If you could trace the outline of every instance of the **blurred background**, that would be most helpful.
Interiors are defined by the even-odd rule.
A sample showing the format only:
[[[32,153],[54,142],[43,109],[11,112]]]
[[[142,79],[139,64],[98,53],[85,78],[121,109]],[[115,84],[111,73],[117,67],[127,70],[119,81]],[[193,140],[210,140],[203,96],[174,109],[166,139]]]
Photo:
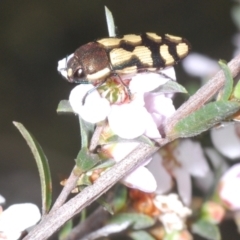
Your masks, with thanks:
[[[33,202],[40,205],[40,187],[36,165],[29,149],[21,135],[13,125],[12,121],[21,122],[39,141],[49,159],[54,186],[53,191],[55,198],[60,190],[59,181],[68,176],[74,164],[74,159],[78,152],[80,144],[78,121],[77,117],[71,116],[57,115],[56,110],[59,101],[67,98],[74,85],[67,83],[57,72],[57,61],[70,54],[81,45],[96,39],[108,36],[104,10],[104,4],[112,11],[119,34],[138,33],[149,31],[155,32],[160,34],[169,33],[187,38],[191,42],[193,51],[205,54],[213,58],[230,60],[233,52],[232,37],[237,30],[232,21],[230,12],[235,3],[227,0],[210,0],[206,1],[180,0],[100,0],[96,1],[84,0],[64,1],[60,0],[44,1],[37,1],[23,0],[21,1],[0,1],[0,97],[1,101],[0,116],[0,192],[7,200],[6,206],[14,203],[25,202]],[[176,69],[179,81],[193,81],[199,84],[197,79],[191,78],[184,74],[180,65]]]

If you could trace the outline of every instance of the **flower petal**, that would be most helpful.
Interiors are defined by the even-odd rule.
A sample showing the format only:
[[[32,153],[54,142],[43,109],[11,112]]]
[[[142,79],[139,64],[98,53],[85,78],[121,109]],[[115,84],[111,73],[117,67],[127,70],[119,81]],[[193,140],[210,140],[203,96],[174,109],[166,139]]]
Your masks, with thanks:
[[[144,96],[145,103],[145,107],[146,107],[148,112],[151,114],[157,125],[157,126],[161,126],[159,125],[164,124],[165,119],[169,117],[175,112],[175,108],[174,106],[171,98],[167,98],[164,94],[158,94],[146,93]]]
[[[239,163],[237,164],[236,164],[227,171],[222,177],[220,181],[219,194],[221,199],[223,200],[227,207],[231,210],[240,210],[240,190],[239,192],[240,186],[240,163]]]
[[[156,190],[157,186],[157,185],[156,181],[154,177],[148,169],[144,167],[140,166],[135,170],[129,174],[129,175],[122,179],[122,182],[127,186],[131,188],[135,188],[140,190],[144,192],[153,192]]]
[[[139,144],[140,143],[132,142],[122,142],[115,144],[114,144],[113,148],[109,143],[109,145],[111,152],[111,156],[113,156],[114,160],[118,162],[124,158],[136,148]],[[105,151],[108,147],[108,145],[107,145],[104,147]]]
[[[182,165],[191,175],[200,177],[204,177],[206,173],[210,170],[203,152],[201,145],[197,142],[193,141],[189,139],[184,139],[179,142],[179,146],[175,149],[174,154],[177,159]]]
[[[146,72],[148,73],[140,73],[133,77],[129,85],[129,88],[132,93],[139,92],[149,92],[164,84],[168,81],[169,81],[169,78],[167,78],[159,73],[152,73]],[[164,75],[165,73],[168,77],[168,73],[172,75],[172,71],[175,71],[173,70],[169,70],[167,73],[165,70]],[[161,72],[163,72],[162,70]]]
[[[146,129],[144,134],[148,137],[152,139],[157,139],[161,138],[161,135],[154,120],[149,113],[148,115],[147,113],[146,118]]]
[[[186,206],[189,206],[191,202],[192,195],[192,191],[191,180],[190,176],[187,170],[183,168],[174,168],[173,170],[173,174],[177,182],[178,192],[183,202]]]
[[[84,120],[88,122],[95,123],[99,122],[105,119],[110,111],[110,105],[108,101],[104,98],[102,98],[96,90],[88,94],[89,91],[90,91],[95,88],[91,84],[85,85],[81,84],[83,85],[79,85],[72,90],[70,94],[69,101],[74,111],[75,112],[81,116]],[[83,104],[83,99],[86,97],[84,105]],[[87,98],[86,95],[88,93]]]
[[[132,139],[140,136],[145,132],[146,126],[146,120],[148,113],[144,107],[137,106],[133,104],[125,104],[118,106],[119,105],[114,105],[112,106],[110,114],[108,116],[109,125],[113,132],[119,136],[126,139]]]
[[[193,76],[202,77],[200,78],[210,76],[217,72],[219,69],[219,65],[218,67],[217,61],[215,61],[204,55],[197,53],[191,53],[182,61],[183,65],[184,68],[187,73]]]
[[[157,188],[156,193],[161,194],[162,194],[168,191],[172,188],[172,178],[163,166],[162,163],[162,159],[161,155],[157,152],[158,153],[154,154],[152,161],[147,165],[147,167],[151,172],[155,178],[157,182]]]
[[[37,206],[31,203],[25,203],[23,204],[16,204],[12,205],[8,208],[1,214],[0,221],[0,231],[4,232],[6,236],[12,236],[18,235],[23,231],[28,228],[34,225],[40,220],[41,216],[41,215]]]
[[[226,126],[216,129],[212,129],[210,133],[211,133],[211,138],[214,145],[219,152],[223,155],[233,160],[240,157],[240,139],[238,131],[239,133],[240,124],[238,123],[233,124],[231,123],[232,124],[227,124]]]

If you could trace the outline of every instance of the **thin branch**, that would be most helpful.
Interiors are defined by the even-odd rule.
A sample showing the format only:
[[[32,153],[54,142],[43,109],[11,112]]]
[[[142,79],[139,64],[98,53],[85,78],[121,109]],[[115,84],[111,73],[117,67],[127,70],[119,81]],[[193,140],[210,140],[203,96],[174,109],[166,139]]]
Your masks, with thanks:
[[[103,225],[104,222],[108,219],[110,214],[105,210],[104,210],[102,206],[100,206],[83,222],[82,222],[73,228],[71,232],[67,237],[65,240],[74,240],[79,239],[83,237],[89,233],[96,230]]]
[[[65,202],[67,198],[71,192],[76,186],[76,184],[81,174],[80,172],[75,171],[75,166],[71,173],[64,186],[60,194],[54,204],[50,212],[52,212],[62,206]]]
[[[104,125],[103,123],[99,123],[101,124],[97,124],[97,126],[95,130],[91,139],[90,145],[89,147],[89,151],[92,152],[96,149],[100,135],[101,135]]]
[[[98,198],[126,175],[153,155],[159,148],[140,143],[138,147],[124,159],[116,164],[109,170],[97,179],[93,185],[86,188],[83,191],[56,210],[50,213],[23,239],[25,240],[46,239],[51,236],[54,232],[75,215]],[[169,132],[175,124],[182,118],[186,116],[200,107],[207,101],[212,98],[215,93],[221,89],[224,83],[224,74],[220,71],[204,86],[180,108],[168,122],[166,128]],[[229,65],[231,71],[234,77],[240,72],[240,54],[230,62]],[[159,145],[162,146],[172,140],[167,139],[162,139]]]

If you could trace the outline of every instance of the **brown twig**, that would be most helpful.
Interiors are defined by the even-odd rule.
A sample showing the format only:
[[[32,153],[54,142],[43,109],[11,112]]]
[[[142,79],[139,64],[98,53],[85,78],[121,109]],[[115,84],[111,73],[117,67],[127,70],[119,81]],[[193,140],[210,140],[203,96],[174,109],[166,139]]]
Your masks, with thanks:
[[[141,164],[159,149],[159,148],[140,143],[140,145],[124,159],[116,164],[108,171],[97,179],[93,185],[86,188],[83,191],[56,210],[49,213],[23,240],[33,240],[37,239],[42,240],[46,239],[50,236],[67,221],[94,201],[104,193],[127,174]],[[179,109],[169,120],[166,127],[168,133],[170,132],[174,125],[181,119],[202,106],[207,101],[214,96],[215,93],[221,89],[224,83],[224,75],[222,71],[219,71],[216,75],[181,107]],[[240,72],[240,54],[229,63],[229,67],[234,77]],[[162,139],[159,143],[160,147],[172,140],[168,139]]]
[[[100,206],[83,222],[82,222],[73,228],[71,232],[67,237],[65,240],[74,240],[79,239],[83,237],[88,234],[88,233],[96,230],[100,227],[101,227],[104,222],[106,222],[109,217],[110,213],[105,210],[104,210],[102,206]]]
[[[81,174],[80,172],[76,171],[75,170],[75,166],[71,173],[64,186],[60,194],[54,204],[50,212],[52,212],[62,206],[65,202],[67,198],[71,192],[76,186],[77,181],[79,178]]]

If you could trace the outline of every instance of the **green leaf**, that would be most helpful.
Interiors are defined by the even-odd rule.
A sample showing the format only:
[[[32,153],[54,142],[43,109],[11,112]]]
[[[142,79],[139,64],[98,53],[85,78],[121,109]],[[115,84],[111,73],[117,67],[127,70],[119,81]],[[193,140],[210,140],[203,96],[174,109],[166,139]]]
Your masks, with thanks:
[[[203,220],[199,220],[192,225],[192,229],[193,233],[195,233],[209,240],[221,240],[221,237],[219,229],[217,226],[209,222]]]
[[[219,92],[218,99],[219,100],[228,101],[232,93],[233,87],[233,78],[230,70],[225,61],[221,60],[218,62],[220,66],[224,73],[225,77],[225,83],[223,89]]]
[[[101,161],[97,154],[90,153],[88,149],[89,148],[83,147],[79,152],[77,156],[76,163],[77,167],[81,169],[82,172],[86,172],[92,169],[95,165]]]
[[[150,92],[155,93],[162,93],[160,92],[165,93],[188,93],[185,87],[184,87],[177,82],[175,81],[170,80],[165,83],[165,84],[160,86],[152,91]]]
[[[132,228],[136,230],[146,228],[153,226],[155,222],[153,218],[152,218],[147,215],[135,213],[120,213],[116,215],[115,215],[110,219],[109,223],[112,223],[121,224],[125,222],[130,222],[132,226]]]
[[[42,200],[42,215],[45,215],[49,210],[51,205],[52,199],[52,184],[50,170],[47,158],[44,153],[40,145],[31,133],[27,131],[27,130],[22,124],[17,122],[13,122],[13,123],[18,129],[26,141],[30,148],[36,161],[40,177],[41,186]]]
[[[82,149],[84,147],[88,147],[93,134],[95,128],[95,124],[90,123],[85,121],[79,116],[80,133],[81,139],[81,145]]]
[[[240,100],[240,80],[239,80],[234,88],[233,93],[234,98],[237,98],[235,99]]]
[[[133,240],[154,240],[156,239],[152,237],[148,232],[144,231],[134,231],[136,232],[132,232],[128,234]]]
[[[97,201],[102,207],[112,215],[114,214],[114,212],[111,204],[110,204],[106,201],[104,196],[102,196],[98,198]]]
[[[110,159],[105,161],[104,161],[99,164],[98,163],[95,167],[91,168],[91,170],[102,169],[103,169],[111,167],[116,164],[116,161],[112,159]]]
[[[166,134],[170,137],[189,137],[197,135],[205,131],[214,126],[228,117],[237,112],[240,108],[240,103],[236,102],[224,101],[216,101],[218,102],[213,102],[209,103],[193,113],[179,121],[174,127],[172,131],[172,132]]]
[[[58,112],[56,113],[74,113],[74,112],[71,106],[69,101],[67,100],[61,100],[59,103],[56,111]]]
[[[63,225],[63,226],[60,231],[58,237],[59,240],[63,240],[67,239],[67,238],[71,231],[73,227],[73,223],[72,219],[68,221]]]
[[[126,206],[127,202],[127,188],[123,185],[122,184],[118,184],[115,189],[114,193],[114,197],[111,204],[112,206],[112,208],[114,212],[115,213],[119,212],[121,210]]]

